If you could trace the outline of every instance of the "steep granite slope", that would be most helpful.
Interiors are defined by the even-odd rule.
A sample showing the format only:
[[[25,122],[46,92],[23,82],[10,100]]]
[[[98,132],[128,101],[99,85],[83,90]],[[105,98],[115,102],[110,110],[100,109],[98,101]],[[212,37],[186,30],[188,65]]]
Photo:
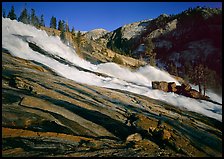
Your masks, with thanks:
[[[128,92],[81,84],[59,76],[47,67],[39,63],[18,58],[12,56],[3,49],[2,54],[2,156],[12,157],[57,156],[143,156],[222,156],[222,139],[221,122],[211,118],[166,104],[162,102],[143,96]]]

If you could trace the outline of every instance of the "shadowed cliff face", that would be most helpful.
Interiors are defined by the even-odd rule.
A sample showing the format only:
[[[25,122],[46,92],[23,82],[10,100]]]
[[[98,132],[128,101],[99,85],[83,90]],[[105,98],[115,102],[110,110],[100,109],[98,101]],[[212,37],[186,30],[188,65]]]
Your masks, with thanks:
[[[77,83],[57,75],[47,67],[35,62],[29,61],[14,57],[4,51],[3,50],[2,56],[2,152],[4,157],[23,156],[29,157],[34,156],[118,156],[143,156],[147,156],[151,157],[160,156],[222,156],[222,134],[221,127],[222,123],[214,119],[195,113],[182,110],[178,108],[150,98],[128,92],[103,88]]]
[[[147,55],[147,47],[151,48],[156,54],[156,62],[158,67],[165,69],[171,74],[180,76],[186,80],[188,80],[186,76],[190,77],[190,73],[186,70],[195,64],[202,64],[207,67],[216,74],[209,80],[213,81],[206,87],[216,90],[221,93],[222,89],[218,89],[222,86],[222,49],[221,45],[222,39],[221,37],[222,33],[222,9],[198,7],[196,8],[190,8],[176,15],[167,15],[163,14],[154,19],[150,20],[141,21],[125,25],[101,37],[101,41],[105,41],[108,48],[121,54],[127,55],[139,59],[143,59],[149,63],[150,59]],[[173,64],[178,69],[178,73],[172,72]],[[150,46],[147,42],[147,39],[151,41]]]

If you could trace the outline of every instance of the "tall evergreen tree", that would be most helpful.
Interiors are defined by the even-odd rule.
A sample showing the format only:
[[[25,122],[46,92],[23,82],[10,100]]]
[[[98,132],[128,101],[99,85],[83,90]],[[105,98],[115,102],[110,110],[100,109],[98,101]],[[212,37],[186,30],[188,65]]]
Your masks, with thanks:
[[[40,20],[40,25],[45,27],[44,17],[42,13]]]
[[[168,66],[169,68],[169,73],[173,75],[178,76],[178,71],[177,67],[173,61],[171,61]]]
[[[35,18],[36,14],[35,16],[35,11],[32,7],[31,12],[31,23],[29,24],[34,25],[35,25]]]
[[[66,41],[66,37],[64,28],[61,32],[60,36],[61,40],[65,43]]]
[[[147,39],[146,42],[145,47],[146,45],[146,57],[147,55],[150,59],[150,65],[155,66],[156,66],[156,53],[154,51],[155,46],[153,42],[152,43],[152,39]]]
[[[26,8],[21,12],[20,18],[19,16],[18,21],[23,22],[25,24],[30,24],[30,18]]]
[[[64,29],[63,23],[60,19],[58,23],[58,30],[63,31]]]
[[[65,32],[66,30],[66,24],[64,20],[62,20],[62,26],[64,27],[62,27]]]
[[[82,32],[78,31],[76,39],[77,45],[79,47],[80,47],[81,39],[81,33]]]
[[[199,93],[202,94],[202,87],[204,75],[204,68],[203,64],[202,64],[198,62],[194,63],[192,72],[190,73],[190,77],[193,83],[198,85],[199,89]]]
[[[57,25],[57,21],[55,17],[53,15],[50,21],[50,28],[52,28],[56,29]]]
[[[33,9],[31,9],[31,25],[36,26],[36,27],[39,26],[39,22],[40,23],[38,18],[35,14],[35,10]]]
[[[75,30],[73,25],[71,32],[75,37]]]
[[[66,32],[70,32],[69,26],[67,21],[65,25]]]
[[[8,14],[7,18],[10,18],[12,20],[16,20],[17,18],[16,14],[15,13],[14,6],[12,6],[10,12]]]

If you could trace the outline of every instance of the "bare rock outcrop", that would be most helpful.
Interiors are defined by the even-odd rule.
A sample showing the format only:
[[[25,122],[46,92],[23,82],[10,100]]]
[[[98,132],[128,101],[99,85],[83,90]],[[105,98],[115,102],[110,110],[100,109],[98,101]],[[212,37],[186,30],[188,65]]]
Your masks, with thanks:
[[[2,153],[4,157],[30,157],[34,156],[59,157],[119,157],[184,157],[211,156],[218,157],[222,156],[222,131],[221,122],[207,117],[203,115],[186,111],[160,101],[125,91],[121,91],[77,83],[54,74],[50,69],[42,68],[48,71],[38,71],[33,67],[29,67],[22,59],[16,58],[8,54],[3,52],[2,77]],[[175,88],[175,83],[167,83],[168,87]],[[36,63],[30,63],[35,66],[43,67]],[[207,139],[202,141],[198,136]],[[200,148],[202,144],[206,149]]]
[[[176,83],[174,82],[169,82],[168,85],[168,91],[171,92],[177,92],[176,85]]]
[[[161,90],[165,92],[173,92],[184,96],[193,98],[198,99],[209,100],[209,97],[207,96],[202,95],[201,93],[194,89],[192,89],[190,85],[186,83],[181,84],[181,86],[177,86],[175,82],[158,81],[152,81],[152,89],[157,89]]]
[[[165,92],[168,92],[168,83],[164,81],[153,81],[152,83],[152,87],[153,89],[157,89],[161,90]]]
[[[138,133],[134,133],[134,134],[129,135],[126,140],[128,142],[132,142],[130,141],[137,142],[142,140],[142,136]]]

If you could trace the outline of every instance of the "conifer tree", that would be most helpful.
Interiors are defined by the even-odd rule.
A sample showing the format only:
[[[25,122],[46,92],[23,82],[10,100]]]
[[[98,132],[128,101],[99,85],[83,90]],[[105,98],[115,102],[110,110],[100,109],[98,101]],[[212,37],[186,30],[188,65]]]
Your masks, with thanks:
[[[16,14],[15,13],[14,6],[12,6],[10,12],[8,14],[7,18],[10,18],[12,20],[16,20],[17,18]]]
[[[197,63],[194,64],[192,72],[190,73],[190,77],[194,84],[197,84],[199,88],[199,93],[202,94],[202,87],[204,76],[204,68],[203,64],[197,62]]]
[[[33,9],[31,9],[31,25],[38,27],[40,22],[39,21],[38,17],[35,15],[35,10]]]
[[[31,9],[31,23],[29,24],[34,25],[35,25],[35,10],[33,9]]]
[[[174,62],[171,61],[169,65],[168,64],[169,68],[169,73],[173,75],[178,76],[178,71],[177,67],[174,63]]]
[[[26,8],[21,12],[20,18],[19,16],[18,21],[23,22],[25,24],[30,24],[30,18]]]
[[[58,30],[63,31],[64,30],[64,26],[62,21],[60,20],[59,19],[58,26]]]
[[[53,15],[50,21],[50,28],[52,28],[56,29],[57,25],[57,21],[55,17]]]
[[[42,13],[40,20],[40,25],[45,27],[44,16]]]
[[[61,32],[60,36],[61,40],[65,43],[66,41],[66,37],[64,28]]]
[[[75,30],[73,25],[71,32],[74,37],[75,35]]]
[[[62,20],[62,30],[66,31],[66,24],[64,20]]]
[[[69,26],[68,23],[68,21],[65,26],[66,32],[70,32]]]
[[[82,32],[78,31],[76,39],[77,45],[79,47],[80,47],[81,39],[81,33]]]
[[[155,46],[153,42],[152,43],[152,39],[147,39],[146,42],[145,47],[146,45],[146,54],[145,52],[146,56],[148,56],[150,59],[150,65],[152,66],[156,66],[156,61],[155,56],[156,58],[156,53],[154,51]]]

